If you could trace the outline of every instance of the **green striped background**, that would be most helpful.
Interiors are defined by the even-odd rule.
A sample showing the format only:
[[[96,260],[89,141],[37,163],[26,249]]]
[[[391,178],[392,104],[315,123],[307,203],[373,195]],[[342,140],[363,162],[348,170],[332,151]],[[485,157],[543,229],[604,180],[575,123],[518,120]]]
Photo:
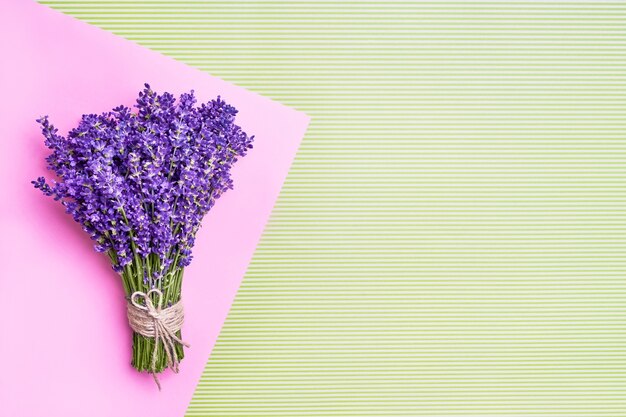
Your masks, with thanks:
[[[308,113],[313,119],[272,217],[186,415],[197,416],[626,416],[626,259],[626,130],[626,2],[591,2],[251,1],[45,1],[46,4]]]

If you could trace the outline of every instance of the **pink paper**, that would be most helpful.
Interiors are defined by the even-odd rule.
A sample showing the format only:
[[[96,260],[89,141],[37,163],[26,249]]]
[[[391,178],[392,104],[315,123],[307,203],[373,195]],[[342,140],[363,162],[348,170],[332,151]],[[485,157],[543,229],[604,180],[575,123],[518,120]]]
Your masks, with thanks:
[[[1,253],[0,284],[0,356],[3,362],[0,374],[0,416],[15,417],[84,416],[87,409],[90,417],[134,416],[175,417],[184,414],[273,206],[308,123],[306,115],[211,76],[104,31],[40,5],[22,0],[1,0],[0,5],[0,93],[0,191]],[[183,287],[186,315],[183,336],[193,346],[188,349],[179,374],[164,373],[161,379],[163,391],[159,393],[149,373],[140,374],[131,368],[131,334],[125,315],[125,301],[120,279],[111,269],[107,259],[93,251],[91,241],[60,205],[31,187],[30,181],[45,172],[44,158],[47,154],[35,119],[46,113],[64,135],[84,113],[99,113],[122,103],[131,105],[145,81],[156,90],[178,94],[194,88],[200,102],[220,95],[239,110],[237,121],[247,133],[256,135],[254,149],[233,168],[235,190],[225,193],[205,220],[196,245],[194,263],[186,270]]]

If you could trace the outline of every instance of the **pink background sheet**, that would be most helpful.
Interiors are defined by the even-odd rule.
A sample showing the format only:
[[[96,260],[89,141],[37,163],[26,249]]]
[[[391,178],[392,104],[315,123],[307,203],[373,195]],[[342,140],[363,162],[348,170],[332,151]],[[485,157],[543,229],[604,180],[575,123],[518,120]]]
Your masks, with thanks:
[[[211,76],[121,38],[30,1],[2,0],[0,4],[0,93],[0,220],[1,224],[0,313],[0,357],[4,360],[0,374],[0,415],[13,417],[58,416],[82,416],[88,404],[90,417],[133,416],[171,417],[183,415],[221,328],[309,121],[306,115]],[[163,392],[159,392],[149,374],[136,372],[130,367],[131,335],[125,315],[125,302],[120,278],[112,271],[106,258],[92,250],[92,243],[60,205],[33,188],[29,181],[45,173],[44,157],[48,154],[34,119],[46,113],[63,134],[76,124],[82,113],[99,113],[122,103],[131,105],[144,82],[149,82],[155,90],[178,94],[194,88],[201,102],[219,95],[240,110],[237,120],[244,130],[256,136],[254,149],[234,168],[235,189],[224,195],[205,220],[196,245],[194,262],[186,271],[183,288],[187,319],[182,332],[190,345],[178,375],[167,372],[161,377]]]

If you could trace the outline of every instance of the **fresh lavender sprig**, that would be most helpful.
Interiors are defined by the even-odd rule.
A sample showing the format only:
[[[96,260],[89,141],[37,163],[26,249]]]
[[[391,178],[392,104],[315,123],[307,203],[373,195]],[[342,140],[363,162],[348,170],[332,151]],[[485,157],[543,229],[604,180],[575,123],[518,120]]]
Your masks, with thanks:
[[[62,202],[68,212],[96,242],[97,252],[112,252],[116,255],[113,267],[118,273],[137,256],[144,261],[150,254],[157,257],[159,267],[149,279],[160,279],[169,268],[187,266],[191,262],[195,236],[204,216],[223,193],[232,187],[230,169],[233,163],[251,148],[253,140],[234,123],[237,110],[219,98],[197,107],[193,91],[181,95],[177,102],[171,93],[156,94],[147,83],[136,102],[137,113],[122,105],[100,115],[90,114],[83,116],[78,126],[70,131],[66,138],[62,137],[46,116],[39,119],[46,144],[53,152],[47,159],[49,168],[55,172],[60,181],[52,181],[49,185],[42,176],[33,182],[36,188]]]
[[[110,257],[113,269],[122,275],[127,296],[133,292],[156,288],[163,289],[166,304],[180,300],[180,284],[183,268],[191,262],[196,235],[203,218],[222,194],[233,187],[230,171],[233,164],[251,148],[254,137],[246,134],[235,122],[237,110],[219,98],[197,106],[193,90],[176,100],[171,93],[158,94],[147,84],[139,94],[134,111],[123,105],[105,113],[83,115],[77,127],[63,137],[45,116],[37,120],[51,154],[46,158],[48,167],[56,174],[56,180],[47,181],[41,176],[32,183],[45,194],[59,201],[95,242],[96,251],[105,253]],[[133,363],[138,369],[145,370],[144,356],[150,342],[148,339],[145,347],[135,345]]]

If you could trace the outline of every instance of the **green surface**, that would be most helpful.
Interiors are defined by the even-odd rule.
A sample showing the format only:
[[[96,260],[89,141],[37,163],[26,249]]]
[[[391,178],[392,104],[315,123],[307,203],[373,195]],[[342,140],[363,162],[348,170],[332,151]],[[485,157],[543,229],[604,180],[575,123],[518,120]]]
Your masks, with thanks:
[[[58,9],[308,113],[313,121],[188,412],[187,416],[626,416],[626,216],[626,2],[361,2],[44,1]]]

